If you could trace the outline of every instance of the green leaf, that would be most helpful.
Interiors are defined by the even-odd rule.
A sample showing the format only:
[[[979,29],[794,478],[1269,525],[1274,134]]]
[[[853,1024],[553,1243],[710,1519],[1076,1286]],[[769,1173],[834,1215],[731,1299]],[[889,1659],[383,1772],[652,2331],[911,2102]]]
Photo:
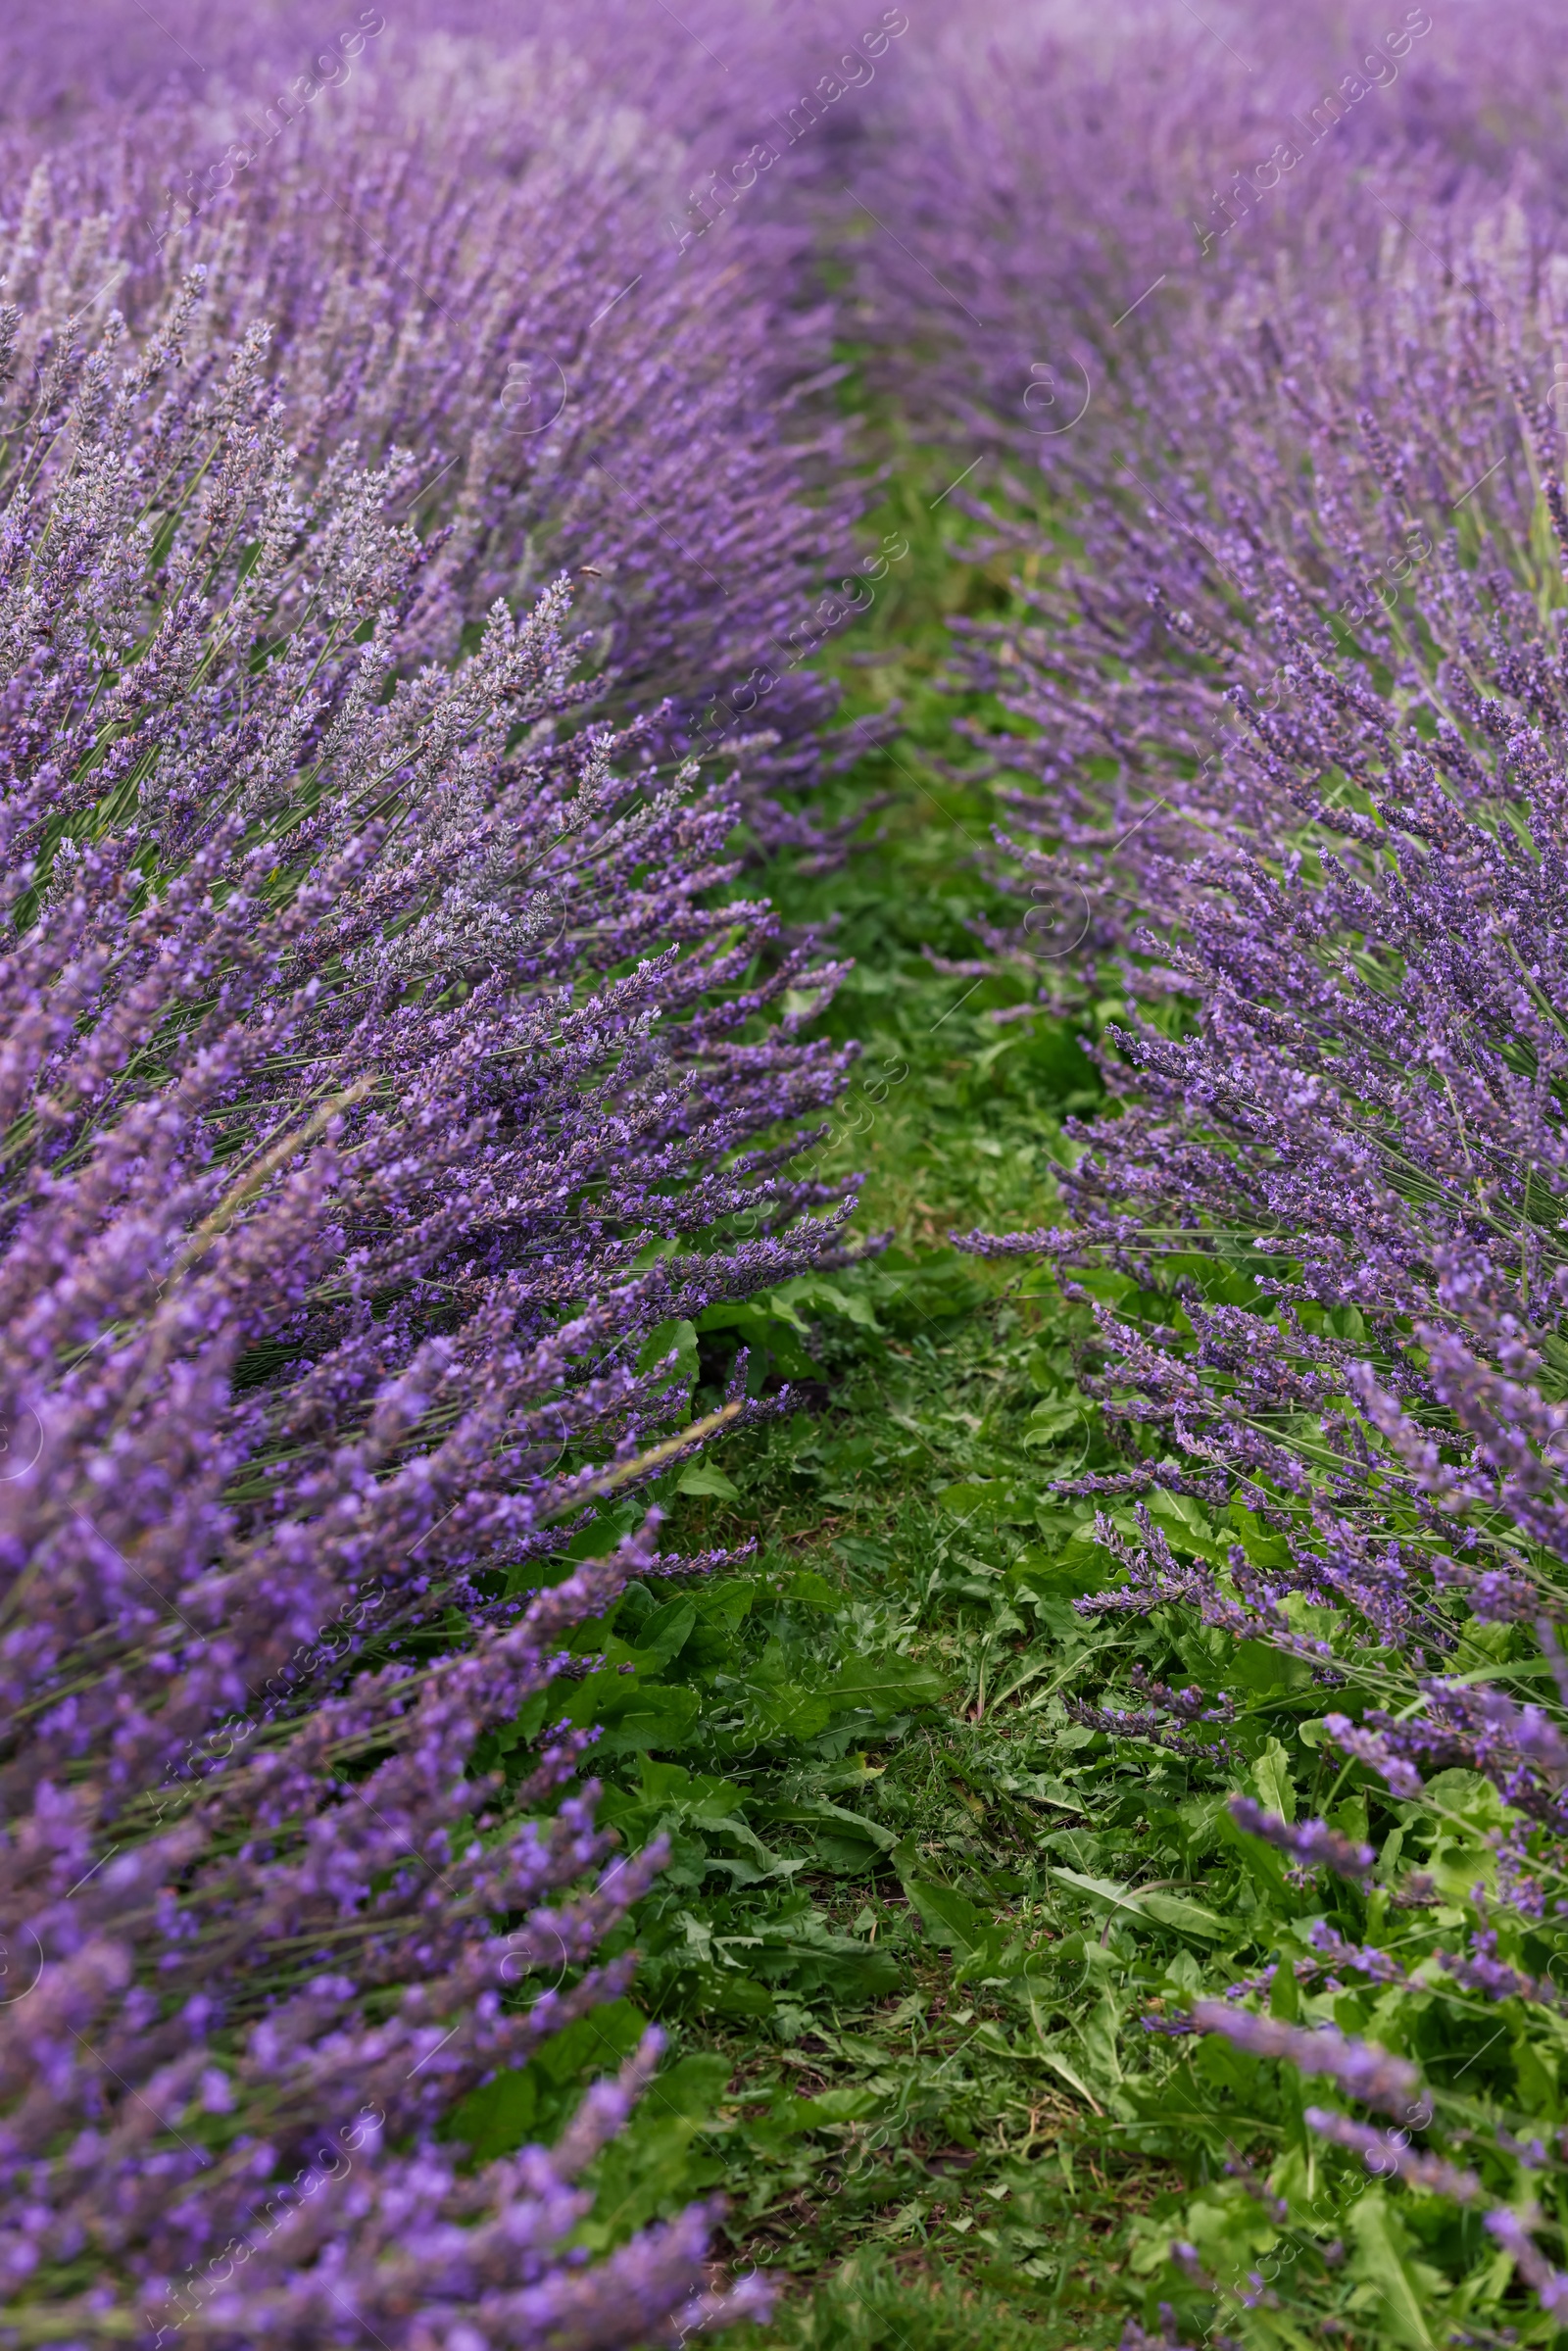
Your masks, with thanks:
[[[954,1888],[907,1879],[905,1889],[933,1939],[965,1955],[984,1951],[995,1937],[996,1929],[974,1905]]]
[[[530,2140],[551,2144],[590,2082],[612,2071],[638,2045],[648,2021],[630,2001],[622,1999],[592,2010],[544,2041],[523,2068],[509,2070],[467,2095],[453,2112],[440,2134],[466,2145],[478,2162],[513,2153]]]
[[[779,1373],[788,1380],[809,1378],[817,1368],[799,1342],[804,1327],[796,1314],[769,1311],[764,1300],[725,1301],[710,1306],[696,1320],[698,1334],[732,1330],[738,1342],[761,1357],[763,1369],[770,1355]]]
[[[662,1321],[650,1335],[639,1353],[638,1370],[645,1373],[653,1370],[673,1352],[676,1358],[674,1374],[689,1392],[695,1387],[699,1369],[699,1352],[696,1327],[691,1320]]]
[[[641,1678],[656,1674],[678,1655],[697,1624],[697,1610],[691,1598],[681,1595],[655,1609],[640,1622],[631,1653]]]
[[[1365,2280],[1375,2293],[1380,2318],[1396,2339],[1411,2346],[1413,2351],[1437,2351],[1426,2314],[1444,2283],[1434,2271],[1405,2257],[1395,2237],[1404,2235],[1403,2228],[1391,2213],[1382,2190],[1371,2188],[1364,2190],[1349,2211],[1348,2226],[1357,2245],[1351,2274]]]
[[[837,1610],[843,1603],[843,1594],[821,1575],[808,1568],[798,1568],[790,1575],[784,1586],[785,1595],[790,1599],[814,1607]]]
[[[676,1492],[684,1495],[709,1496],[737,1501],[741,1499],[740,1491],[727,1476],[710,1461],[697,1460],[686,1464],[677,1482]]]
[[[813,1829],[815,1849],[822,1862],[835,1871],[853,1872],[868,1868],[897,1841],[892,1832],[823,1797],[812,1800],[764,1804],[759,1808],[765,1819]]]
[[[797,2129],[808,2130],[862,2120],[875,2112],[881,2101],[876,2091],[867,2086],[847,2086],[825,2090],[814,2097],[789,2100],[787,2111],[789,2118]]]
[[[1057,2049],[1042,2044],[1037,2051],[1040,2061],[1056,2073],[1088,2105],[1096,2115],[1102,2117],[1104,2110],[1073,2063]]]
[[[689,1743],[702,1709],[698,1691],[681,1686],[640,1685],[637,1681],[610,1673],[593,1675],[578,1686],[564,1705],[553,1694],[551,1703],[559,1715],[578,1727],[599,1724],[603,1731],[594,1754],[606,1757],[651,1748],[669,1749]]]
[[[908,1707],[935,1703],[944,1695],[945,1680],[935,1669],[914,1664],[903,1658],[882,1659],[849,1660],[826,1687],[835,1711],[869,1708],[880,1722]]]
[[[1022,1440],[1026,1447],[1055,1445],[1066,1433],[1077,1431],[1083,1424],[1083,1405],[1076,1399],[1065,1402],[1049,1400],[1036,1405],[1031,1415],[1029,1428]]]
[[[1204,1939],[1219,1940],[1232,1931],[1214,1914],[1189,1899],[1163,1891],[1143,1892],[1053,1864],[1049,1873],[1060,1882],[1071,1885],[1119,1913],[1136,1918],[1145,1918]]]
[[[1271,1738],[1263,1751],[1253,1762],[1252,1774],[1260,1801],[1270,1810],[1278,1814],[1288,1823],[1294,1822],[1296,1807],[1294,1783],[1288,1751],[1278,1739]]]
[[[1233,1931],[1226,1923],[1206,1908],[1184,1896],[1164,1891],[1152,1891],[1138,1896],[1142,1908],[1152,1918],[1181,1933],[1211,1940],[1220,1940]]]
[[[953,1484],[940,1491],[935,1498],[942,1509],[978,1526],[1035,1522],[1038,1505],[1037,1496],[1031,1489],[1008,1480],[967,1481]]]
[[[1023,1961],[1023,1945],[956,1889],[913,1877],[905,1877],[905,1889],[931,1939],[952,1950],[957,1962],[954,1979],[956,1985],[968,1981],[999,1982],[1014,1976]]]
[[[859,1289],[846,1289],[820,1275],[805,1275],[793,1279],[777,1287],[769,1296],[774,1309],[793,1308],[798,1312],[790,1317],[797,1320],[800,1307],[812,1308],[839,1316],[869,1332],[879,1333],[881,1328],[869,1298]]]
[[[1102,2095],[1113,2095],[1124,2080],[1117,2047],[1120,2014],[1116,2001],[1107,1989],[1088,2017],[1077,2028],[1084,2049],[1089,2079],[1105,2085]]]

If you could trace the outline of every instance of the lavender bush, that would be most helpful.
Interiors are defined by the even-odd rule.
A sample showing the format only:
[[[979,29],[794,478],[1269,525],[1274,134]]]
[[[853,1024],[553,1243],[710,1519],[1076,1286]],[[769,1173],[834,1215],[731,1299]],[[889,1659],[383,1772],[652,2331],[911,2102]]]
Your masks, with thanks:
[[[340,29],[280,11],[231,23],[180,10],[126,50],[91,35],[100,19],[26,8],[7,29],[16,81],[34,92],[30,112],[0,133],[0,203],[11,299],[24,303],[18,375],[41,380],[117,307],[135,337],[196,266],[208,269],[206,300],[185,333],[193,364],[240,339],[259,317],[272,328],[267,368],[287,372],[296,441],[310,458],[353,448],[367,465],[405,446],[418,455],[399,493],[429,551],[418,607],[406,616],[408,652],[447,661],[469,645],[497,595],[531,603],[563,568],[573,574],[584,657],[613,716],[655,711],[662,749],[735,742],[763,835],[801,833],[770,788],[809,780],[831,696],[799,658],[799,631],[855,553],[843,436],[819,397],[835,377],[826,309],[809,295],[802,230],[763,185],[696,240],[672,228],[700,161],[717,161],[752,118],[738,94],[717,111],[705,52],[666,24],[663,43],[610,7],[588,27],[565,11],[522,38],[482,12],[346,12]],[[705,723],[710,698],[772,664],[764,721]]]
[[[456,2098],[624,1985],[626,1966],[588,1963],[662,1858],[610,1859],[589,1787],[556,1806],[586,1742],[574,1734],[480,1770],[475,1744],[585,1658],[567,1645],[634,1574],[692,1574],[714,1562],[659,1556],[654,1525],[595,1564],[559,1557],[596,1496],[638,1484],[757,1405],[742,1394],[692,1429],[659,1327],[841,1254],[845,1196],[790,1173],[794,1122],[834,1098],[846,1056],[793,1035],[837,974],[754,903],[724,899],[734,804],[654,756],[661,722],[587,723],[564,579],[520,614],[496,598],[467,657],[445,663],[446,557],[405,518],[420,465],[396,447],[371,465],[319,431],[293,441],[263,324],[225,344],[226,295],[193,269],[162,311],[77,346],[12,304],[0,582],[4,1048],[0,1545],[6,1591],[3,2087],[5,2328],[11,2340],[631,2344],[759,2306],[707,2291],[702,2209],[588,2269],[568,2247],[584,2199],[570,2184],[653,2063],[593,2096],[560,2147],[468,2172],[431,2134]]]
[[[1059,1226],[970,1246],[1052,1260],[1099,1320],[1103,1411],[1126,1431],[1133,1461],[1066,1489],[1102,1496],[1101,1537],[1118,1576],[1078,1604],[1086,1616],[1164,1623],[1188,1666],[1272,1651],[1291,1743],[1263,1757],[1230,1809],[1268,1893],[1264,1974],[1153,2028],[1222,2041],[1187,2093],[1250,2092],[1247,2061],[1287,2058],[1385,2120],[1283,2097],[1268,2178],[1237,2175],[1191,2202],[1180,2232],[1145,2228],[1146,2268],[1253,2340],[1283,2340],[1304,2320],[1431,2343],[1511,2322],[1546,2341],[1568,2301],[1556,2236],[1567,2171],[1557,2102],[1568,1775],[1563,1378],[1568,1363],[1562,847],[1568,538],[1557,386],[1563,312],[1550,215],[1516,207],[1482,215],[1443,274],[1400,246],[1291,325],[1292,362],[1250,333],[1213,355],[1234,459],[1222,477],[1176,428],[1151,495],[1104,501],[1090,536],[1098,560],[1044,589],[1017,582],[1029,621],[976,629],[967,673],[1010,713],[978,746],[1011,776],[1013,886],[1035,900],[1020,931],[988,934],[1048,1001],[1121,996],[1101,1060],[1115,1112],[1076,1131]],[[1214,1718],[1199,1687],[1165,1699],[1182,1724]],[[1078,1718],[1112,1735],[1135,1719],[1103,1705]],[[1060,931],[1084,952],[1064,984]]]
[[[897,107],[856,176],[854,320],[869,345],[872,377],[925,440],[945,446],[964,479],[944,511],[985,517],[999,496],[1072,534],[1144,456],[1159,465],[1175,446],[1223,465],[1232,445],[1231,350],[1258,336],[1287,349],[1403,235],[1447,256],[1452,225],[1506,193],[1560,217],[1563,98],[1549,17],[1532,0],[1508,0],[1495,11],[1393,7],[1358,23],[1331,4],[1280,11],[1249,0],[1197,12],[1183,0],[1129,0],[1116,8],[941,8],[925,13],[896,88]]]

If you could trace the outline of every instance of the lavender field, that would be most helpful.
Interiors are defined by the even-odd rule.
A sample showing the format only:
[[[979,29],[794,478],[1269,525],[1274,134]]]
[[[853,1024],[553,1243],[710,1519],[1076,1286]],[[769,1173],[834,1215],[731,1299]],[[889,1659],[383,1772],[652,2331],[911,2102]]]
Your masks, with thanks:
[[[1568,2329],[1568,77],[1547,0],[1445,0],[1363,19],[1333,0],[929,0],[847,18],[808,0],[408,0],[322,17],[307,0],[12,0],[0,56],[0,2350],[609,2351],[723,2336],[738,2351],[1526,2351]]]

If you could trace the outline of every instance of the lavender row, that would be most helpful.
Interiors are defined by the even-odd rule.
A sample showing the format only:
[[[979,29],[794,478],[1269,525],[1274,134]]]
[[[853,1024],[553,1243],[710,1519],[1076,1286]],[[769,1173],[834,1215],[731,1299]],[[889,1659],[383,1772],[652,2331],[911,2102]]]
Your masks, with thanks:
[[[1263,2268],[1216,2189],[1196,2197],[1160,2272],[1191,2316],[1263,2341],[1299,2323],[1404,2325],[1376,2301],[1392,2246],[1422,2246],[1437,2334],[1487,2308],[1545,2341],[1568,2300],[1547,2232],[1568,2156],[1521,2053],[1511,2104],[1445,2057],[1438,2024],[1499,2002],[1520,2051],[1556,2046],[1568,1787],[1563,1364],[1568,1362],[1562,834],[1568,751],[1568,501],[1564,492],[1562,203],[1543,132],[1563,93],[1525,11],[1511,54],[1481,58],[1464,27],[1413,22],[1348,60],[1338,104],[1263,146],[1287,66],[1321,87],[1324,26],[1244,87],[1262,16],[1237,11],[1220,27],[1242,46],[1205,122],[1200,77],[1171,71],[1172,28],[1097,65],[1086,42],[993,97],[977,62],[951,76],[949,173],[907,181],[934,367],[923,388],[981,475],[957,496],[993,553],[1013,555],[1016,620],[968,625],[955,681],[1006,714],[963,729],[1004,807],[994,867],[1020,919],[982,926],[980,943],[1052,1010],[1121,1004],[1099,1048],[1111,1114],[1070,1129],[1053,1225],[969,1246],[1052,1265],[1099,1330],[1091,1386],[1125,1460],[1062,1491],[1097,1500],[1107,1578],[1083,1614],[1163,1627],[1185,1660],[1260,1642],[1298,1683],[1336,1800],[1326,1818],[1297,1819],[1275,1784],[1251,1778],[1230,1806],[1240,1836],[1276,1853],[1278,1946],[1261,1976],[1148,2020],[1173,2066],[1196,2034],[1330,2081],[1343,2104],[1284,2107],[1274,2167],[1231,2166],[1280,2234]],[[1223,1787],[1244,1753],[1208,1732],[1232,1697],[1139,1682],[1072,1712],[1101,1737],[1176,1750]],[[1268,159],[1188,216],[1197,255],[1168,246],[1168,195],[1214,150]],[[1082,201],[1101,134],[1139,156],[1132,188]],[[1021,134],[980,166],[965,130],[993,108]],[[1063,136],[1025,155],[1021,130],[1036,100],[1054,107]],[[1440,2231],[1433,2205],[1477,2206],[1486,2232]],[[1355,2165],[1317,2187],[1311,2137]],[[1525,143],[1527,174],[1491,143],[1501,121]],[[981,199],[948,208],[935,191],[958,178]],[[1025,318],[1041,327],[1040,367],[1025,367]],[[1186,2083],[1246,2081],[1216,2061]],[[887,316],[917,300],[910,266]]]
[[[560,2144],[472,2170],[436,2132],[461,2097],[626,1986],[629,1960],[595,1958],[662,1864],[599,1833],[581,1735],[549,1734],[518,1784],[475,1767],[477,1741],[593,1663],[580,1636],[633,1576],[701,1574],[722,1560],[660,1555],[656,1513],[608,1559],[570,1567],[561,1554],[594,1510],[760,1410],[744,1387],[695,1428],[658,1328],[843,1256],[851,1193],[792,1167],[843,1085],[848,1054],[799,1038],[839,969],[733,888],[743,749],[707,779],[679,756],[697,701],[788,625],[850,509],[813,489],[833,440],[777,427],[822,354],[811,305],[779,298],[789,240],[760,227],[770,284],[710,318],[727,264],[654,262],[667,168],[564,54],[444,45],[437,26],[373,89],[368,21],[339,45],[347,86],[206,201],[161,202],[168,164],[227,121],[219,84],[131,108],[78,86],[62,116],[12,130],[0,566],[0,872],[7,925],[0,966],[0,1385],[8,1442],[0,1487],[5,1678],[0,2323],[9,2339],[492,2345],[668,2340],[765,2307],[760,2288],[710,2286],[710,2208],[697,2208],[590,2266],[570,2245],[588,2201],[576,2180],[648,2079],[658,2045],[590,2099]],[[805,742],[825,705],[794,672],[750,757]]]

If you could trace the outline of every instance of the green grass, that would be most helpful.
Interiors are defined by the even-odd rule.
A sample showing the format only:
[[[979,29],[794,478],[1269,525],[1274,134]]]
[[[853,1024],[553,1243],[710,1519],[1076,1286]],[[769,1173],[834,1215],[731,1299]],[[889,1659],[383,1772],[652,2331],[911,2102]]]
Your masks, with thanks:
[[[1326,1761],[1298,1740],[1303,1668],[1161,1618],[1084,1620],[1072,1604],[1108,1576],[1092,1504],[1051,1488],[1114,1456],[1079,1383],[1094,1321],[1039,1272],[962,1255],[950,1234],[1049,1221],[1060,1121],[1101,1099],[1084,1038],[1054,1016],[1000,1024],[990,1015],[1023,1000],[1021,979],[944,976],[928,957],[972,957],[971,919],[1001,906],[986,874],[991,791],[963,775],[954,698],[938,689],[951,612],[1004,610],[1006,577],[951,552],[930,507],[949,468],[908,457],[874,523],[910,541],[876,610],[833,649],[851,717],[901,697],[903,731],[812,801],[828,821],[872,807],[841,870],[813,877],[782,861],[764,880],[789,925],[816,924],[855,967],[821,1026],[864,1049],[819,1164],[866,1176],[859,1231],[889,1236],[874,1257],[660,1335],[682,1351],[695,1414],[719,1401],[739,1343],[797,1386],[797,1408],[720,1444],[659,1490],[676,1548],[756,1545],[743,1561],[702,1583],[631,1591],[577,1644],[606,1663],[572,1690],[572,1718],[600,1725],[604,1813],[633,1849],[666,1836],[672,1859],[626,1931],[641,1956],[632,1999],[576,2025],[528,2068],[470,2098],[456,2126],[485,2155],[552,2131],[591,2076],[618,2060],[651,2016],[670,2033],[670,2055],[626,2136],[600,2159],[590,2241],[601,2245],[715,2188],[728,2197],[726,2263],[764,2267],[784,2289],[776,2320],[751,2346],[1102,2347],[1167,2293],[1170,2237],[1200,2224],[1245,2269],[1259,2210],[1245,2165],[1300,2131],[1294,2091],[1222,2051],[1149,2035],[1141,2021],[1263,1966],[1293,1904],[1224,1813],[1231,1785],[1267,1796],[1301,1774],[1301,1803],[1322,1806]],[[1231,1755],[1217,1764],[1104,1736],[1072,1718],[1071,1701],[1125,1703],[1132,1667],[1238,1697]],[[640,1518],[641,1501],[611,1508],[573,1546],[586,1553]],[[1244,1512],[1223,1538],[1267,1546]]]
[[[1076,1741],[1062,1699],[1104,1640],[1072,1615],[1070,1596],[1095,1581],[1084,1504],[1052,1505],[1048,1480],[1104,1456],[1073,1373],[1083,1322],[1049,1292],[955,1251],[950,1231],[1033,1223],[1049,1210],[1051,1151],[1061,1118],[1098,1101],[1096,1073],[1071,1030],[1053,1020],[999,1027],[988,1015],[1023,995],[1012,981],[943,977],[926,957],[972,955],[968,919],[999,905],[980,865],[994,812],[989,794],[928,765],[955,756],[952,699],[936,690],[951,610],[993,611],[1007,600],[1003,577],[950,557],[930,505],[946,472],[909,459],[875,524],[909,539],[874,612],[833,649],[850,717],[902,696],[905,731],[811,803],[832,819],[879,799],[842,870],[813,879],[781,864],[765,881],[788,923],[820,925],[856,965],[822,1026],[863,1046],[855,1083],[820,1155],[824,1172],[864,1171],[862,1231],[892,1235],[873,1262],[669,1335],[687,1349],[696,1410],[716,1400],[739,1339],[767,1349],[804,1403],[665,1484],[679,1546],[757,1543],[747,1566],[672,1592],[635,1589],[580,1641],[608,1664],[574,1691],[574,1716],[606,1725],[594,1766],[608,1784],[604,1811],[632,1847],[667,1835],[672,1862],[632,1925],[641,1960],[633,2001],[576,2027],[529,2069],[471,2098],[458,2127],[485,2154],[552,2130],[588,2077],[620,2055],[648,2015],[671,2031],[672,2054],[626,2140],[602,2158],[594,2231],[600,2242],[719,2185],[730,2199],[730,2258],[764,2266],[790,2289],[767,2343],[826,2346],[1112,2343],[1134,2299],[1116,2277],[1125,2221],[1168,2184],[1164,2164],[1124,2144],[1103,2020],[1106,1949],[1085,1941],[1054,1867],[1095,1870],[1136,1828],[1148,1788],[1082,1790],[1061,1770]],[[1035,1973],[1023,2003],[1006,1981],[1025,1960]]]

